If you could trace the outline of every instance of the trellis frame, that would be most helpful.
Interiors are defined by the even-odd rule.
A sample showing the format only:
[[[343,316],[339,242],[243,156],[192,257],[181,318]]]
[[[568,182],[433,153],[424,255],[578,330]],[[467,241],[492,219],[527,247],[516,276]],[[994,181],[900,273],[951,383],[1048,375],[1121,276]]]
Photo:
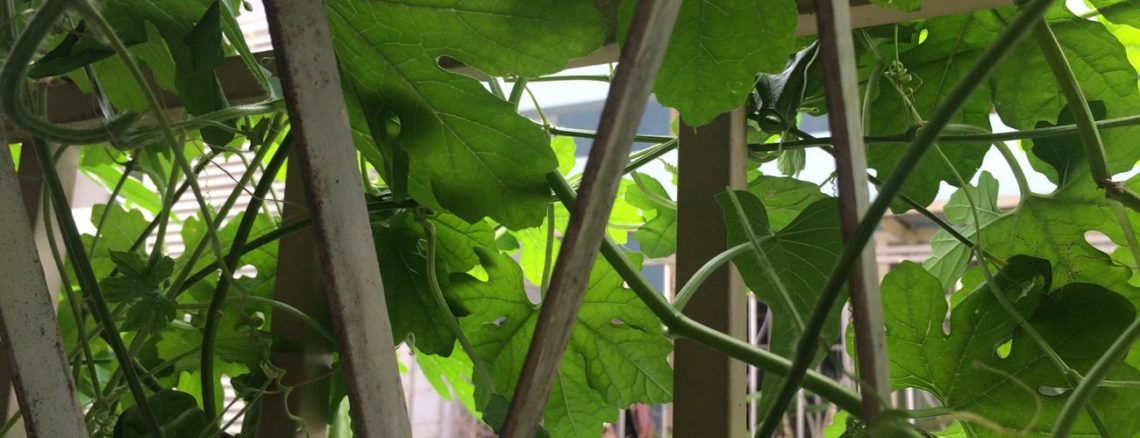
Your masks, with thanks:
[[[678,256],[679,274],[683,279],[686,266],[697,266],[724,247],[709,246],[703,251],[686,249],[708,239],[710,230],[723,230],[723,225],[698,210],[700,196],[709,199],[727,186],[738,187],[742,182],[735,172],[743,169],[743,126],[741,109],[721,116],[717,121],[697,131],[682,129],[680,163]],[[673,420],[679,436],[704,436],[711,424],[716,430],[735,431],[748,427],[743,398],[745,387],[744,373],[724,372],[744,365],[719,355],[705,352],[686,353],[691,347],[678,343],[675,373],[677,399]],[[724,324],[716,327],[735,337],[745,338],[745,307],[732,300],[745,295],[737,274],[729,268],[710,280],[702,292],[686,307],[686,312],[700,322]],[[904,13],[872,7],[867,0],[851,0],[851,22],[855,28],[1011,5],[1013,0],[958,0],[954,2],[927,0],[923,9],[915,13]],[[70,84],[56,84],[49,92],[49,118],[58,123],[83,123],[99,119],[94,98],[81,92]],[[228,96],[232,102],[247,102],[263,98],[261,87],[249,74],[240,60],[232,59],[217,71]],[[616,45],[609,44],[592,55],[574,62],[570,66],[581,66],[614,62],[618,52]],[[815,34],[812,0],[796,0],[802,12],[797,35]],[[305,312],[324,313],[321,301],[290,302]],[[727,154],[686,154],[685,150],[725,148],[727,143]],[[166,95],[163,100],[171,111],[177,111],[181,101],[176,96]],[[350,214],[357,208],[349,203],[334,208],[332,214]],[[683,395],[699,392],[721,403],[708,403]],[[291,100],[291,115],[300,122],[309,116],[298,112],[296,100]],[[847,160],[849,174],[863,174],[857,160]],[[324,201],[326,188],[310,187],[310,193]],[[341,319],[342,329],[353,330],[354,322]],[[309,171],[331,170],[314,161]],[[399,390],[388,385],[385,391],[391,400]],[[713,382],[703,378],[713,374],[721,374],[725,377]],[[858,194],[854,194],[852,211],[859,212]],[[357,410],[355,416],[372,417],[373,413]],[[346,274],[324,273],[333,281]],[[328,38],[327,33],[314,37],[313,43]],[[27,139],[17,130],[12,137],[18,140]],[[384,310],[382,301],[378,310],[374,302],[370,311]],[[310,3],[285,0],[270,3]],[[5,382],[0,384],[0,398],[4,395]],[[865,275],[865,279],[876,281],[877,275]],[[357,374],[351,380],[371,378]],[[331,58],[325,57],[318,62],[328,64]],[[365,215],[348,221],[366,220]],[[320,244],[329,244],[327,235]],[[314,51],[314,45],[301,51]],[[845,193],[841,182],[841,199]],[[357,423],[368,423],[363,417]],[[9,251],[8,258],[17,256]],[[461,65],[450,65],[461,70]],[[282,260],[290,256],[283,253]]]

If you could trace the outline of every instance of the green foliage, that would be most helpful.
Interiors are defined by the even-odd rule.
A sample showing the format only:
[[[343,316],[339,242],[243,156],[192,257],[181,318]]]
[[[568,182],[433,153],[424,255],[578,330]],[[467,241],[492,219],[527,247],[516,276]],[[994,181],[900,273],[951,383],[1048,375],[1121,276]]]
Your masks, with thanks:
[[[793,0],[775,0],[760,2],[741,0],[700,0],[683,2],[666,54],[654,87],[659,102],[679,110],[685,122],[692,126],[703,126],[719,114],[740,106],[745,102],[759,72],[777,72],[783,68],[794,45],[793,33],[798,20],[796,5]],[[624,38],[635,1],[624,0],[621,7],[619,38]]]
[[[666,359],[671,349],[669,342],[661,336],[660,323],[632,292],[624,287],[618,274],[603,261],[599,261],[591,272],[586,294],[544,415],[546,429],[554,436],[577,436],[598,433],[602,422],[616,419],[616,409],[634,403],[657,403],[669,400],[672,395],[672,372]],[[510,257],[477,249],[489,279],[483,281],[465,274],[453,275],[448,292],[470,313],[460,319],[462,329],[470,339],[478,357],[490,371],[496,388],[475,388],[485,393],[494,392],[508,397],[513,394],[518,374],[532,338],[538,307],[524,290],[520,270]]]
[[[218,430],[198,407],[194,397],[185,393],[172,390],[165,390],[156,393],[147,400],[159,420],[164,436],[175,438],[191,438],[207,434],[230,436]],[[150,436],[145,422],[140,412],[135,406],[124,412],[115,427],[113,438],[140,438]]]
[[[948,335],[943,329],[947,306],[943,287],[938,280],[916,264],[907,262],[887,275],[882,287],[893,388],[915,387],[931,392],[952,412],[970,412],[1005,430],[989,430],[984,423],[963,422],[969,436],[999,436],[1006,431],[1020,431],[1032,434],[1047,433],[1067,395],[1047,393],[1043,388],[1067,388],[1064,378],[999,306],[985,284],[950,311]],[[1134,308],[1124,297],[1099,285],[1084,283],[1052,283],[1057,289],[1050,290],[1051,269],[1045,260],[1016,256],[996,278],[1002,292],[1070,366],[1083,373],[1116,336],[1137,316]],[[1125,414],[1136,406],[1135,396],[1128,390],[1101,388],[1090,404],[1108,428],[1110,436],[1133,436],[1140,428],[1134,415]],[[1073,431],[1078,434],[1097,434],[1090,420],[1084,416]],[[1117,378],[1135,379],[1140,373],[1128,366],[1118,366],[1114,373]],[[1013,341],[1007,357],[1000,357],[994,349],[1006,341]]]
[[[804,332],[804,325],[842,249],[838,219],[839,215],[836,200],[832,198],[821,199],[807,206],[791,223],[775,232],[770,225],[765,209],[759,198],[746,191],[735,191],[744,215],[745,223],[727,193],[716,195],[728,228],[728,245],[734,245],[750,241],[744,226],[750,227],[763,254],[750,253],[737,257],[734,261],[747,286],[772,312],[770,351],[789,358],[796,350],[796,341]],[[829,342],[822,343],[825,347],[839,335],[839,308],[836,306],[820,336]],[[762,393],[774,393],[782,380],[770,375],[763,380]],[[767,412],[771,404],[770,397],[761,399],[759,412]],[[824,357],[821,351],[817,356],[816,363]]]
[[[517,113],[510,104],[494,97],[472,78],[440,68],[437,57],[448,56],[489,73],[533,76],[562,70],[568,60],[588,54],[602,43],[604,23],[591,2],[541,1],[482,1],[478,3],[449,1],[417,6],[350,0],[337,0],[326,3],[333,35],[345,79],[363,109],[382,109],[400,119],[399,133],[390,143],[378,142],[379,148],[398,148],[409,157],[408,192],[424,205],[443,208],[468,221],[489,217],[514,230],[534,226],[542,219],[550,195],[543,176],[558,165],[540,128]],[[432,26],[440,32],[423,32],[423,26]],[[378,117],[365,111],[364,118]]]

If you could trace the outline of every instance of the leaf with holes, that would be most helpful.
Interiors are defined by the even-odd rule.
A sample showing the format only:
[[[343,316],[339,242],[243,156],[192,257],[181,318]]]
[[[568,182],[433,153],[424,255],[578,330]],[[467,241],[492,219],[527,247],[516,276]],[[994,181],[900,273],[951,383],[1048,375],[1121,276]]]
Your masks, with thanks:
[[[954,411],[969,412],[1005,430],[993,430],[978,422],[961,422],[968,436],[1003,436],[1005,432],[1047,434],[1066,399],[1068,384],[1052,363],[1004,311],[985,284],[951,310],[948,335],[942,330],[948,305],[941,282],[913,262],[905,262],[885,277],[882,290],[893,389],[912,387],[931,392],[946,407]],[[1071,283],[1047,293],[1051,269],[1044,260],[1021,256],[1010,258],[1008,266],[996,277],[1001,290],[1067,364],[1083,374],[1136,316],[1135,308],[1123,296],[1091,283]],[[1140,429],[1140,397],[1128,389],[1099,388],[1090,403],[1112,436],[1134,436]],[[1073,431],[1073,435],[1098,435],[1087,414],[1080,416]],[[1118,365],[1109,378],[1135,380],[1140,374],[1130,366]],[[998,347],[1010,341],[1008,354],[999,353]],[[1062,388],[1061,395],[1049,388]]]
[[[439,57],[451,57],[490,74],[532,76],[559,71],[571,59],[587,55],[602,44],[606,31],[605,24],[592,2],[502,0],[414,2],[410,1],[374,2],[359,0],[334,0],[326,3],[336,52],[346,83],[363,108],[382,109],[400,118],[397,144],[409,157],[409,192],[414,199],[443,208],[472,223],[488,216],[512,230],[535,226],[540,222],[550,197],[544,175],[559,165],[541,128],[517,113],[512,105],[489,94],[477,80],[442,69],[438,64]]]
[[[592,271],[586,293],[555,383],[555,388],[544,414],[547,428],[553,437],[573,437],[600,431],[602,421],[614,421],[616,410],[637,403],[661,403],[672,398],[672,371],[666,359],[672,349],[656,317],[630,290],[626,289],[617,273],[601,260]],[[524,290],[520,270],[510,257],[478,249],[488,280],[482,281],[466,274],[453,275],[449,291],[470,313],[460,319],[462,328],[470,339],[478,357],[488,368],[496,387],[476,389],[511,396],[531,340],[539,309]]]

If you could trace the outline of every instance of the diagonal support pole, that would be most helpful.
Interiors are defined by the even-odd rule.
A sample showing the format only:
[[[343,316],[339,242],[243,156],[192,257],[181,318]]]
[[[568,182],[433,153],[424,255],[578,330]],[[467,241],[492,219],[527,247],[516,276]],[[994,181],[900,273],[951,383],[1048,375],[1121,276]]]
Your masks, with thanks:
[[[869,206],[866,156],[860,117],[856,57],[852,40],[851,12],[848,0],[815,0],[820,46],[820,57],[824,71],[826,98],[830,128],[834,141],[842,232],[845,242],[851,238]],[[848,279],[855,330],[858,374],[861,384],[865,418],[869,421],[882,410],[881,400],[889,400],[890,386],[882,305],[878,282],[877,267],[873,245],[867,245],[854,265]]]
[[[627,157],[665,53],[681,2],[677,0],[639,0],[619,61],[619,65],[602,113],[598,131],[585,169],[578,202],[574,206],[567,229],[552,276],[550,289],[544,299],[534,333],[503,428],[503,436],[507,438],[532,438],[539,423],[584,297],[588,278],[599,251]]]
[[[0,265],[0,304],[0,335],[3,339],[3,349],[8,358],[26,431],[29,437],[62,437],[87,436],[82,413],[77,403],[74,384],[69,372],[51,298],[36,249],[27,212],[23,208],[21,193],[10,156],[6,148],[0,151],[0,205],[7,206],[0,211],[0,248],[5,248]]]
[[[307,0],[266,0],[268,20],[291,123],[299,141],[296,155],[315,222],[317,249],[329,298],[330,311],[338,340],[345,381],[350,401],[354,432],[360,437],[410,438],[411,430],[397,364],[390,323],[370,228],[334,52],[323,2]]]

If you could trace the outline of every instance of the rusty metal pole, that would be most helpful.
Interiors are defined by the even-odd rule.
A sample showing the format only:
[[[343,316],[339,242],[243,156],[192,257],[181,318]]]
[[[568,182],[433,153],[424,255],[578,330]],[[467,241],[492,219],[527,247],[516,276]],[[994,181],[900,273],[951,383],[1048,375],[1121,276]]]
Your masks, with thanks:
[[[341,362],[350,403],[354,429],[359,437],[410,438],[411,429],[399,374],[389,318],[358,169],[327,18],[323,2],[307,0],[266,0],[267,16],[292,126],[299,141],[296,155],[314,218],[318,250],[335,330],[338,339]]]
[[[685,284],[700,267],[727,248],[727,230],[714,196],[728,188],[744,188],[747,154],[745,114],[742,108],[719,116],[707,125],[697,128],[681,124],[678,157],[677,284]],[[745,364],[710,349],[695,341],[683,338],[676,341],[674,356],[674,435],[681,438],[698,437],[738,437],[746,435],[748,424],[746,407],[747,375]],[[726,266],[710,276],[684,308],[684,314],[707,326],[739,339],[747,340],[747,291],[735,267]]]
[[[601,117],[597,136],[593,144],[584,173],[578,200],[572,209],[569,224],[552,275],[550,288],[544,298],[534,333],[503,428],[503,436],[509,438],[533,438],[539,423],[584,297],[589,276],[598,254],[630,149],[667,47],[680,6],[681,0],[639,0]]]
[[[36,249],[27,212],[21,208],[2,208],[0,215],[0,247],[6,248],[0,260],[0,276],[4,281],[0,288],[0,335],[4,340],[4,350],[14,376],[13,380],[27,435],[33,437],[63,437],[86,436],[86,430],[67,364],[53,306]],[[0,205],[11,206],[22,205],[22,196],[8,150],[0,151]]]
[[[869,203],[866,156],[863,138],[857,77],[857,62],[853,44],[850,6],[847,0],[816,0],[815,4],[819,31],[820,58],[824,72],[829,124],[834,142],[842,233],[845,241],[852,235],[868,208]],[[870,422],[883,408],[881,400],[890,400],[890,385],[885,330],[875,254],[873,245],[867,245],[852,270],[848,282],[854,322],[858,375],[861,385],[865,419]]]

